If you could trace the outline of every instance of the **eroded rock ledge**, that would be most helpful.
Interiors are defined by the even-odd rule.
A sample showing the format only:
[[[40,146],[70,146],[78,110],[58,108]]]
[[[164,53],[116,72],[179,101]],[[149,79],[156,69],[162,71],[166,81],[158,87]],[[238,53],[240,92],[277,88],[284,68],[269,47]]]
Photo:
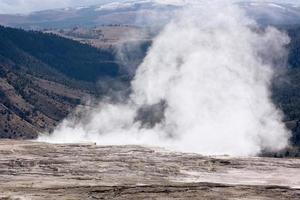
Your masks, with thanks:
[[[261,199],[300,199],[300,159],[251,158],[205,157],[200,155],[171,152],[161,149],[150,148],[135,146],[100,146],[84,144],[72,145],[57,145],[24,141],[14,141],[2,140],[0,144],[0,199],[7,199],[36,200],[45,199],[49,200],[66,199],[159,199]]]

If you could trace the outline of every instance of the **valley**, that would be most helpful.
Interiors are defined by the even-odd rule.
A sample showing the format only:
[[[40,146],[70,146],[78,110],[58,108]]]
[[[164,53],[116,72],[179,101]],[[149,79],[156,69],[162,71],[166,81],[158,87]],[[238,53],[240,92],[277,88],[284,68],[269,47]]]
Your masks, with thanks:
[[[0,1],[0,200],[95,200],[99,199],[134,200],[184,200],[188,199],[221,200],[295,200],[300,198],[300,1],[238,1],[233,3],[224,1],[154,0],[114,0],[62,1],[44,0],[42,5],[33,1]]]
[[[153,36],[143,28],[124,26],[106,26],[97,28],[79,28],[60,30],[49,30],[44,33],[32,33],[15,29],[1,28],[2,37],[7,37],[9,33],[11,38],[1,46],[1,80],[2,124],[0,128],[1,132],[1,138],[15,138],[32,139],[37,137],[37,133],[41,132],[50,131],[79,105],[83,105],[91,98],[101,98],[114,91],[126,91],[129,86],[129,82],[134,74],[137,67],[142,61]],[[300,99],[297,93],[300,83],[297,77],[300,72],[298,51],[299,45],[300,31],[297,27],[287,29],[292,39],[290,47],[289,62],[290,69],[274,81],[273,96],[274,102],[285,112],[285,121],[289,129],[293,131],[293,144],[299,145],[299,140]],[[28,50],[30,40],[37,36],[41,37],[40,45],[49,40],[55,40],[56,49],[64,45],[65,54],[58,55],[52,50],[36,45],[36,49],[42,47],[43,54],[32,49]],[[119,74],[110,74],[107,67],[97,69],[99,64],[102,65],[101,56],[109,56],[110,62],[120,65],[120,70],[116,68]],[[78,57],[75,51],[72,57],[67,51],[76,46],[79,52],[89,50],[90,52]],[[60,61],[64,57],[81,59],[77,63],[70,60]],[[22,42],[14,39],[19,36],[28,35]],[[84,70],[86,61],[92,63],[89,70]],[[55,58],[55,62],[47,59],[49,52]],[[297,155],[294,150],[288,150],[288,155]],[[124,58],[119,58],[118,51],[122,51]],[[68,67],[62,68],[57,64],[63,64]],[[94,57],[98,54],[100,59]]]
[[[124,43],[136,43],[134,44],[146,43],[152,40],[155,34],[148,30],[144,28],[135,26],[117,25],[112,25],[110,26],[102,26],[94,28],[75,27],[71,29],[62,29],[44,30],[43,32],[47,33],[51,33],[77,41],[86,44],[102,49],[112,49],[121,48]]]

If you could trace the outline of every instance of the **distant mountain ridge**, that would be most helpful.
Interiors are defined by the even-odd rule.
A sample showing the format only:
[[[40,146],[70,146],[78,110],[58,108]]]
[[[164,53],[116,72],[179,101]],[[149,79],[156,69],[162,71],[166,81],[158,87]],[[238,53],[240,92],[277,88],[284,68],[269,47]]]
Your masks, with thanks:
[[[139,1],[137,0],[132,1],[116,2],[90,6],[41,11],[32,13],[28,15],[0,15],[0,24],[13,27],[19,27],[27,29],[70,28],[78,26],[83,27],[90,27],[115,24],[123,25],[144,26],[163,25],[168,22],[173,14],[184,6],[186,4],[173,4],[159,3],[158,1],[148,0]],[[267,2],[245,2],[237,4],[246,11],[248,15],[255,19],[260,23],[266,25],[270,24],[274,25],[289,24],[300,24],[300,6],[292,4],[283,4]]]
[[[158,4],[152,1],[127,1],[129,2],[115,3],[110,3],[91,6],[72,8],[68,8],[35,12],[28,15],[0,15],[0,24],[7,26],[24,28],[27,29],[36,29],[59,28],[69,28],[78,26],[83,27],[91,27],[96,26],[117,24],[126,25],[135,25],[140,26],[151,25],[151,23],[164,24],[169,19],[170,11],[178,9],[180,7],[172,5]],[[150,19],[148,17],[160,16],[158,20],[157,18]],[[140,20],[142,17],[147,18],[147,20]],[[145,25],[145,21],[149,22]]]
[[[273,3],[271,2],[273,1],[267,2],[260,2],[256,1],[258,2],[243,2],[238,4],[245,10],[248,15],[254,19],[259,23],[265,25],[299,25],[300,23],[300,5],[296,4]]]

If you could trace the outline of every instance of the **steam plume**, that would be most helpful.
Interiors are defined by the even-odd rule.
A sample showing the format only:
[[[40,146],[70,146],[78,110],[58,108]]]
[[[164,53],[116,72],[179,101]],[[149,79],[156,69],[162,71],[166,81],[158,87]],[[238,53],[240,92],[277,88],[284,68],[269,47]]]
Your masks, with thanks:
[[[132,93],[126,103],[116,104],[105,102],[101,102],[84,117],[80,119],[67,119],[49,136],[40,136],[39,141],[56,142],[96,142],[100,144],[135,144],[161,146],[181,151],[208,154],[255,155],[264,149],[273,150],[278,150],[285,147],[288,143],[289,133],[282,122],[281,112],[277,110],[270,99],[270,85],[275,72],[275,68],[284,64],[286,54],[285,47],[289,42],[288,36],[272,27],[260,30],[254,22],[246,17],[243,11],[229,3],[208,3],[200,5],[193,5],[187,8],[178,16],[168,24],[155,40],[142,64],[138,68],[135,78],[132,83]]]

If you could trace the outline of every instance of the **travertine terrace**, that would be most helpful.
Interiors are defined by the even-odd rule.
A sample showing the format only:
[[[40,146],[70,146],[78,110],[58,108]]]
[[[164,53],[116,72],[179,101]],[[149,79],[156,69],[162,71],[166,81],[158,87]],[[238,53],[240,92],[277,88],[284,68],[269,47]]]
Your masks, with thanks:
[[[133,146],[99,146],[92,144],[69,144],[57,145],[24,141],[7,141],[0,141],[0,199],[49,200],[66,199],[70,200],[93,199],[192,199],[251,199],[255,200],[292,199],[300,199],[300,159],[251,158],[233,158],[225,156],[217,157],[206,157],[195,154],[178,153],[156,148]]]

